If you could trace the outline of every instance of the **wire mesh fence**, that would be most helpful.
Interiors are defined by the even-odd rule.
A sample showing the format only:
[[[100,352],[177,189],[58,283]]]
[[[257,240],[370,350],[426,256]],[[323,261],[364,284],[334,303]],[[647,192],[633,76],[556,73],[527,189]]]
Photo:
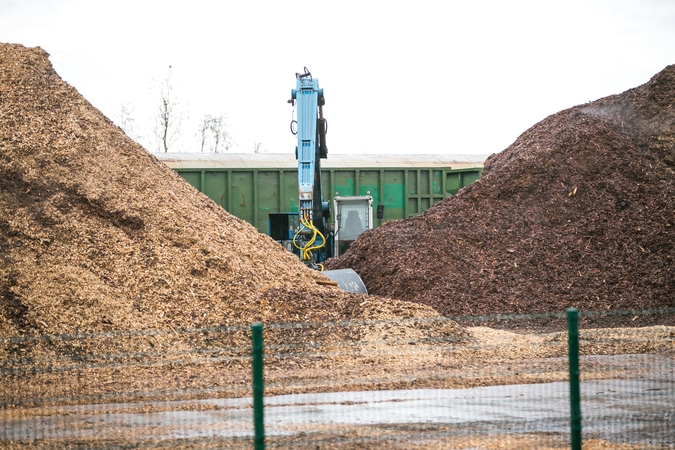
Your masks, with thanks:
[[[384,320],[264,325],[264,444],[269,448],[482,448],[559,449],[571,447],[570,361],[566,315],[562,312],[553,314]],[[255,446],[251,328],[243,326],[196,329],[146,330],[92,334],[6,337],[0,340],[0,448],[250,448]],[[579,329],[580,402],[584,448],[675,448],[675,310],[580,313]]]

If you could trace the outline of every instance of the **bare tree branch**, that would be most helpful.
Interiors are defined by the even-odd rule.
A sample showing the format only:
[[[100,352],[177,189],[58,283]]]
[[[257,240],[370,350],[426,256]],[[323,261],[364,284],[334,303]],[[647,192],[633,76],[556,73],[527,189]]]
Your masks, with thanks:
[[[209,114],[203,117],[199,130],[199,135],[201,142],[201,152],[207,151],[217,153],[224,149],[224,151],[229,151],[233,144],[233,141],[227,129],[226,115],[213,116]]]
[[[157,114],[154,126],[154,131],[157,142],[157,149],[168,152],[176,142],[180,136],[182,121],[182,114],[178,97],[172,84],[171,78],[172,74],[171,66],[169,66],[169,71],[166,79],[159,83],[154,82],[153,89],[158,97],[157,104]]]
[[[128,103],[126,103],[119,106],[116,111],[114,121],[118,126],[126,135],[135,140],[138,141],[139,137],[136,133],[135,107],[134,107]]]

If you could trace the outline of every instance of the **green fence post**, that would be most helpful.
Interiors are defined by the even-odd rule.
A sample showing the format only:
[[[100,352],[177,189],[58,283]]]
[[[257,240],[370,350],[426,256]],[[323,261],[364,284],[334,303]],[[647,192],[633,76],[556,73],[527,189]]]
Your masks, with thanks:
[[[252,347],[252,373],[253,395],[253,410],[254,432],[254,448],[257,450],[265,450],[264,416],[264,407],[263,402],[264,390],[263,367],[263,323],[255,323],[251,325]]]
[[[571,425],[571,450],[582,450],[581,427],[580,385],[579,380],[580,371],[579,364],[578,316],[578,311],[575,307],[567,309],[568,329],[568,339],[570,387]]]

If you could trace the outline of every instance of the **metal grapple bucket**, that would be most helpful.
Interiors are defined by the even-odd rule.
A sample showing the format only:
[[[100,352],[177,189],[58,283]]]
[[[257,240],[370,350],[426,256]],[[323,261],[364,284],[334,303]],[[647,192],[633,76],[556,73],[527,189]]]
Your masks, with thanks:
[[[324,271],[321,273],[331,280],[337,282],[339,288],[347,292],[354,293],[360,293],[368,295],[367,289],[360,277],[353,269],[339,269],[335,270]]]

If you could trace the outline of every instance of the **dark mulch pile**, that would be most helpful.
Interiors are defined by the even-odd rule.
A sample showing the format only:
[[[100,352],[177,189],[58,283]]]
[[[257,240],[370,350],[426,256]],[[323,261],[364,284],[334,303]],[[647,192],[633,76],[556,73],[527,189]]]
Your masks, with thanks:
[[[525,132],[506,150],[487,159],[483,178],[411,220],[390,222],[361,236],[343,257],[328,262],[327,268],[351,267],[360,274],[370,293],[427,304],[446,315],[470,315],[551,312],[574,306],[584,310],[615,310],[675,307],[675,106],[675,65],[671,65],[638,88],[551,115]],[[650,315],[632,323],[671,321],[673,317]],[[602,324],[631,323],[633,316],[616,316]]]

